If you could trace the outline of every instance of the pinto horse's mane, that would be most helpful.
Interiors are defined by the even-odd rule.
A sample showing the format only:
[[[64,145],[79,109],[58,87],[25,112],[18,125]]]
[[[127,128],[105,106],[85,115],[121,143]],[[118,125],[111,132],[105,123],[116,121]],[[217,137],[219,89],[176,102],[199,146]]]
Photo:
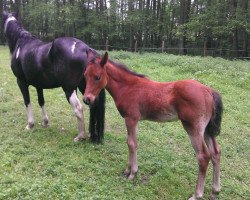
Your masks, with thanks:
[[[11,53],[12,52],[13,52],[16,46],[17,41],[21,38],[22,38],[22,42],[26,43],[31,39],[37,39],[36,37],[26,30],[24,28],[21,23],[17,20],[13,21],[11,21],[11,25],[8,25],[7,29],[5,34],[9,34],[11,37],[8,41]]]
[[[108,61],[114,66],[130,74],[138,77],[145,78],[146,76],[147,75],[140,74],[129,69],[127,66],[122,63],[115,61],[117,62],[110,60]]]

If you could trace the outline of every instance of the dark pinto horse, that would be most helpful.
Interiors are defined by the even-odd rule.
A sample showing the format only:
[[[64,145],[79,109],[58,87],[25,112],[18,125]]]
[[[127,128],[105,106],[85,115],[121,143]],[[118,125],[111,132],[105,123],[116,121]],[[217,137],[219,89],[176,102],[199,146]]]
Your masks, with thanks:
[[[128,166],[124,173],[129,179],[133,179],[138,170],[137,157],[137,138],[136,134],[138,121],[143,120],[148,120],[160,122],[166,122],[179,119],[188,134],[196,154],[199,167],[198,178],[195,192],[190,200],[198,199],[203,196],[206,172],[211,158],[213,166],[213,179],[212,192],[209,198],[215,199],[220,190],[220,157],[221,153],[219,145],[216,141],[215,136],[219,134],[220,130],[223,107],[220,95],[214,90],[194,80],[183,80],[172,82],[159,83],[151,80],[140,74],[131,71],[124,65],[108,60],[108,54],[106,53],[102,58],[92,55],[93,59],[89,62],[86,70],[84,74],[86,81],[86,89],[84,95],[84,102],[88,104],[92,104],[99,93],[105,87],[113,98],[117,108],[124,119],[127,129],[127,143],[129,151],[128,160]]]
[[[68,101],[71,105],[74,111],[78,121],[78,127],[79,135],[73,140],[76,141],[81,140],[86,138],[82,105],[77,96],[77,87],[83,95],[85,88],[85,82],[83,74],[87,64],[88,58],[88,50],[91,48],[83,42],[75,38],[65,37],[56,39],[52,42],[47,43],[43,42],[24,29],[20,23],[12,13],[3,12],[3,21],[4,33],[7,39],[11,55],[11,68],[15,76],[16,76],[18,85],[22,93],[27,112],[28,124],[25,129],[31,129],[34,125],[34,119],[31,108],[30,97],[28,88],[30,84],[35,87],[37,92],[39,105],[41,105],[43,117],[43,125],[48,126],[48,118],[44,104],[44,100],[43,89],[48,89],[62,87]],[[90,139],[94,142],[101,142],[103,138],[105,105],[105,93],[103,89],[93,106],[90,109]]]

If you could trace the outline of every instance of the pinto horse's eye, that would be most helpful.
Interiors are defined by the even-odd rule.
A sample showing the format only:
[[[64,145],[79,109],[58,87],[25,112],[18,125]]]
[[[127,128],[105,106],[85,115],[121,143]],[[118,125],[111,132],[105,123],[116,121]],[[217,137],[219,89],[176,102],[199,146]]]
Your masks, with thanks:
[[[101,78],[101,76],[96,76],[94,77],[96,81],[99,81]]]

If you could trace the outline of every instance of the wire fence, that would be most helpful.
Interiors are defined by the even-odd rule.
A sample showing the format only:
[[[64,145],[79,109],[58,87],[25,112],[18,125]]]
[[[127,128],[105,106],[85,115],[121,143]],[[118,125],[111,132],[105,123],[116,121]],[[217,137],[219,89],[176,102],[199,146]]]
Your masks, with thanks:
[[[233,58],[239,59],[243,59],[250,60],[250,51],[239,50],[235,50],[218,48],[211,48],[207,49],[201,48],[188,47],[190,48],[186,48],[182,49],[185,54],[185,55],[200,56],[222,57],[224,58],[231,59],[235,59]],[[161,48],[149,48],[145,47],[133,48],[120,46],[104,45],[94,45],[94,44],[89,46],[98,50],[107,50],[105,51],[119,50],[135,52],[146,52],[165,53],[177,55],[180,55],[180,51],[181,49],[177,47],[165,48],[159,47]]]

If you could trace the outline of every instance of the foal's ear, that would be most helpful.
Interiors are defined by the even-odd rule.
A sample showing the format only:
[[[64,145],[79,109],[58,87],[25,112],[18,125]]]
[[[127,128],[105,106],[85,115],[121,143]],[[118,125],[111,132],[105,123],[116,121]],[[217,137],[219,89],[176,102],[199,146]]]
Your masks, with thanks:
[[[107,63],[108,59],[108,54],[106,51],[105,53],[100,63],[100,64],[102,67]]]

